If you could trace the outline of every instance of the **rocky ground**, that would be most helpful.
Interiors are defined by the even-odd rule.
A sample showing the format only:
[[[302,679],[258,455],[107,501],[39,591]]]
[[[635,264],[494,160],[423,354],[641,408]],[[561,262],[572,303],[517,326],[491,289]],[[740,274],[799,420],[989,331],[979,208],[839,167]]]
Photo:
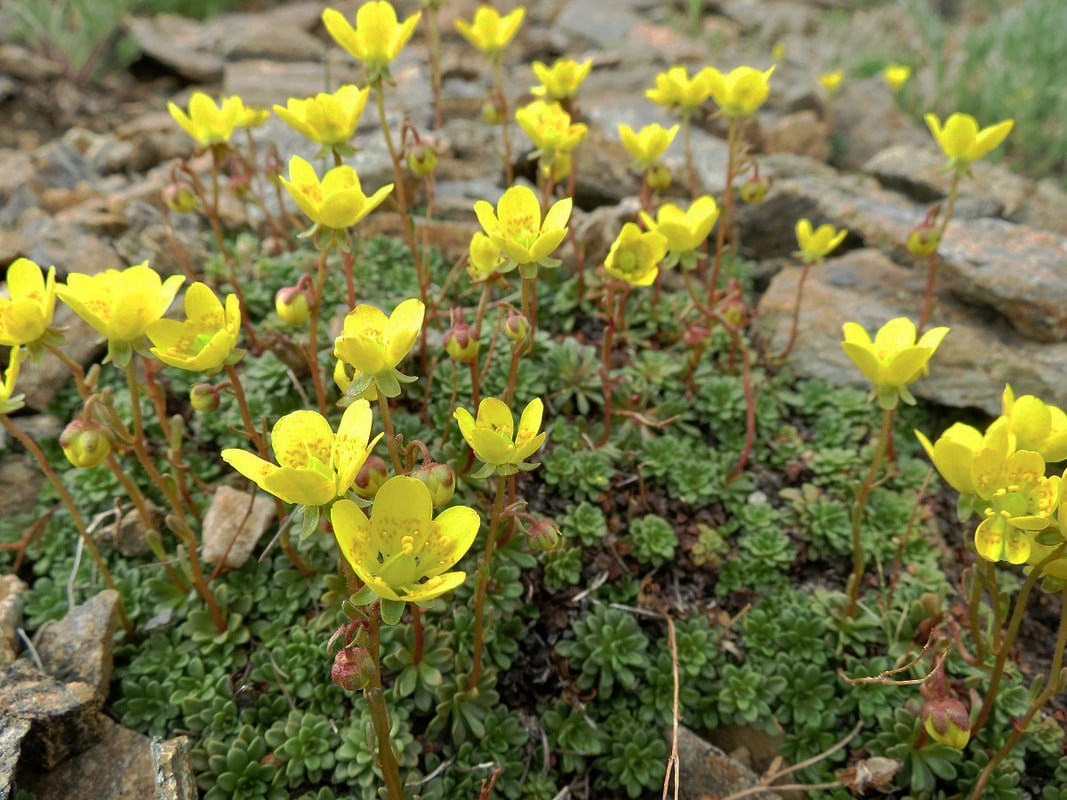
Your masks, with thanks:
[[[635,218],[637,185],[615,127],[669,121],[640,91],[671,64],[769,67],[774,43],[784,45],[770,101],[748,132],[772,187],[763,205],[743,208],[738,224],[745,255],[755,260],[766,283],[757,322],[776,350],[787,338],[799,269],[791,258],[794,220],[803,216],[850,229],[842,254],[809,275],[794,358],[796,371],[844,383],[859,379],[838,345],[846,317],[873,329],[891,317],[916,313],[926,274],[902,248],[907,232],[948,189],[941,157],[926,130],[901,111],[879,78],[848,79],[831,107],[816,89],[818,72],[854,61],[855,50],[870,44],[903,54],[916,37],[893,4],[859,10],[845,0],[728,0],[708,4],[696,38],[685,35],[684,9],[654,0],[537,0],[509,53],[505,82],[512,101],[519,104],[534,81],[528,63],[564,55],[595,61],[580,102],[591,134],[579,150],[576,225],[590,260],[602,257],[623,220]],[[179,270],[159,208],[160,191],[169,181],[174,160],[189,157],[193,145],[165,111],[168,99],[183,105],[192,90],[241,95],[246,104],[267,106],[360,78],[358,70],[321,30],[319,2],[294,2],[197,22],[173,17],[129,18],[126,28],[144,54],[131,70],[83,90],[63,80],[55,65],[11,42],[0,44],[0,103],[8,122],[0,132],[0,267],[22,256],[59,269],[92,273],[148,260],[161,271]],[[1064,406],[1067,400],[1067,289],[1067,196],[1056,183],[1023,178],[1002,167],[979,164],[962,185],[962,197],[941,249],[943,263],[935,322],[952,326],[931,375],[914,392],[947,406],[997,412],[1004,383]],[[38,636],[32,659],[17,659],[20,581],[6,575],[0,588],[0,799],[22,749],[50,776],[34,788],[39,797],[146,797],[155,782],[174,798],[195,797],[180,741],[153,744],[102,715],[110,674],[116,598],[105,593],[72,610],[65,621]],[[445,37],[442,127],[432,134],[443,144],[432,238],[449,253],[461,254],[476,227],[471,206],[476,199],[495,200],[505,187],[497,151],[499,135],[478,119],[488,86],[485,70],[457,34]],[[434,120],[424,48],[418,37],[393,68],[398,86],[388,96],[394,123],[407,116],[423,131]],[[16,420],[37,436],[56,435],[62,423],[41,413],[67,375],[57,362],[26,366],[19,382],[29,409]],[[31,508],[42,479],[31,461],[0,441],[0,516]],[[704,191],[722,192],[726,147],[720,122],[707,118],[693,133],[696,169]],[[355,163],[366,187],[391,181],[392,167],[368,109]],[[313,149],[276,118],[254,132],[259,151],[312,156]],[[193,264],[206,258],[206,223],[183,215],[172,234]],[[70,326],[71,355],[87,363],[99,352],[93,333],[65,307],[58,307],[58,324]],[[442,29],[473,13],[474,2],[445,2]],[[514,133],[516,169],[528,171],[528,142]],[[250,224],[237,202],[225,210],[229,227]],[[381,213],[368,221],[376,231],[396,230],[397,220]],[[669,153],[677,174],[682,174],[681,141]],[[360,3],[346,0],[333,5],[351,16]],[[698,743],[686,748],[701,763],[708,752]]]

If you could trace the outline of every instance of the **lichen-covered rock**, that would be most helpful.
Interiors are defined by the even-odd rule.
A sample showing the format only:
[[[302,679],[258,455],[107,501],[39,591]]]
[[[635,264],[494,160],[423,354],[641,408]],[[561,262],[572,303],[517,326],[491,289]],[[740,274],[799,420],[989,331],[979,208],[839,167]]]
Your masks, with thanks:
[[[15,575],[1,575],[0,580],[0,667],[5,667],[15,660],[18,650],[17,629],[21,626],[24,600],[23,594],[28,590],[28,586]]]
[[[107,697],[113,666],[113,644],[118,615],[119,594],[113,590],[105,590],[69,611],[63,619],[48,625],[39,631],[36,646],[42,667],[50,676],[66,683],[80,682],[91,686],[101,706]]]

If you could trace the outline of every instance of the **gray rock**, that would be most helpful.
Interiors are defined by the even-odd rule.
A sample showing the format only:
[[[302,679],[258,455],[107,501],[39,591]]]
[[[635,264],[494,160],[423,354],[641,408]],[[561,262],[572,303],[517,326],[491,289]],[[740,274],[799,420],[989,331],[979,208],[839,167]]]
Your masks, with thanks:
[[[22,241],[26,246],[24,255],[43,267],[56,266],[58,280],[64,280],[67,273],[72,271],[92,275],[97,274],[107,269],[122,269],[128,265],[123,264],[113,249],[103,238],[88,231],[80,224],[55,218],[39,212],[23,215],[18,231]]]
[[[831,132],[830,125],[819,117],[815,111],[806,109],[793,112],[777,119],[763,131],[763,150],[767,153],[787,152],[807,156],[818,161],[824,161],[829,153],[829,145]]]
[[[204,27],[196,21],[172,14],[160,14],[150,18],[128,16],[125,21],[126,29],[142,52],[147,56],[194,82],[209,83],[221,79],[225,60],[213,51],[214,44],[205,34]]]
[[[719,748],[702,739],[686,727],[680,725],[678,744],[680,796],[686,800],[699,800],[706,797],[722,797],[757,785],[760,779],[752,770],[732,758]],[[779,797],[776,793],[768,791],[750,795],[761,800],[775,800]]]
[[[47,142],[31,154],[31,163],[33,170],[33,184],[40,189],[57,188],[74,189],[81,182],[92,182],[99,178],[100,174],[90,159],[66,138]]]
[[[29,733],[31,725],[29,721],[24,719],[19,719],[3,714],[0,718],[0,800],[8,800],[13,786],[14,778],[24,740]]]
[[[43,474],[33,458],[25,454],[12,454],[0,460],[0,485],[5,489],[0,495],[0,518],[6,518],[12,515],[31,512],[35,507],[39,491],[45,479]],[[19,391],[23,391],[20,382]]]
[[[1011,383],[1017,394],[1035,394],[1056,405],[1067,404],[1067,389],[1059,377],[1067,371],[1067,343],[1044,344],[1023,338],[1007,322],[989,314],[978,314],[946,292],[940,293],[930,325],[947,325],[951,330],[930,362],[930,374],[910,387],[913,394],[955,408],[977,407],[990,414],[999,414],[1004,383]],[[895,264],[883,252],[859,248],[810,271],[805,287],[797,343],[791,359],[793,369],[805,376],[821,378],[837,385],[869,386],[841,348],[843,322],[855,321],[873,333],[893,317],[906,316],[917,319],[925,285],[925,273]],[[766,336],[772,352],[780,351],[788,340],[800,267],[789,267],[775,276],[759,303],[757,327]]]
[[[131,504],[122,507],[122,514],[117,520],[99,528],[92,534],[94,540],[101,549],[111,548],[116,549],[125,557],[134,557],[148,554],[151,550],[145,538],[145,531],[139,515]],[[164,530],[165,511],[150,501],[145,502],[156,531]]]
[[[0,580],[0,668],[5,667],[14,661],[18,651],[18,643],[17,630],[22,624],[24,599],[23,594],[30,588],[15,575],[1,575]]]
[[[985,216],[999,215],[1011,221],[1067,236],[1067,219],[1061,211],[1067,206],[1067,192],[1051,181],[1036,182],[995,164],[979,161],[971,166],[970,174],[960,181],[957,211],[962,217],[959,207],[978,202],[998,210]],[[903,192],[919,202],[930,203],[945,199],[951,184],[951,173],[944,170],[945,156],[933,146],[894,145],[878,153],[863,166],[863,171],[876,177],[885,187]]]
[[[66,683],[81,682],[92,687],[101,706],[107,696],[113,667],[114,633],[117,625],[119,597],[117,592],[109,588],[70,610],[62,620],[51,623],[37,633],[36,648],[43,668],[50,676]]]
[[[329,68],[321,61],[280,62],[263,59],[248,59],[225,64],[223,79],[224,91],[227,95],[239,95],[247,105],[269,108],[274,104],[285,106],[289,98],[305,98],[346,83],[359,83],[360,72],[347,64],[331,64]],[[373,117],[373,98],[365,111],[366,115]]]
[[[87,750],[64,761],[51,771],[38,777],[29,787],[40,800],[137,800],[151,798],[155,790],[154,771],[149,738],[123,726],[100,714],[101,739]]]
[[[93,686],[80,682],[66,684],[41,673],[27,659],[19,659],[0,671],[0,719],[29,723],[29,729],[22,740],[20,767],[31,769],[50,770],[71,755],[86,750],[99,740],[102,729],[101,702]]]
[[[556,14],[555,25],[575,41],[591,43],[606,48],[626,42],[635,28],[642,23],[642,18],[620,0],[571,0]]]
[[[197,800],[198,794],[194,772],[191,765],[189,737],[181,736],[162,742],[154,740],[151,747],[152,756],[155,768],[155,797],[159,800]]]
[[[271,525],[275,512],[275,505],[267,496],[260,494],[250,495],[227,486],[219,486],[215,493],[211,505],[204,518],[202,530],[202,559],[208,563],[224,563],[226,567],[236,569],[247,561],[259,540]]]
[[[836,160],[836,165],[847,169],[859,169],[878,153],[891,146],[903,144],[928,148],[931,139],[929,131],[914,121],[899,108],[880,77],[857,81],[845,81],[833,107],[837,133],[843,137],[845,148]]]

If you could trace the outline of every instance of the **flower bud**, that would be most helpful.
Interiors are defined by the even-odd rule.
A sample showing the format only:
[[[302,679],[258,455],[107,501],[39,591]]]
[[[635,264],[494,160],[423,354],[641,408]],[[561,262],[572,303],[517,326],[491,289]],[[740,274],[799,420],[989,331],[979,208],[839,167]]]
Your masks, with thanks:
[[[957,750],[965,749],[970,737],[970,720],[968,712],[960,700],[954,697],[943,697],[925,701],[921,710],[923,726],[929,736],[937,742]]]
[[[277,292],[275,298],[275,308],[278,314],[286,324],[295,326],[304,324],[308,320],[310,313],[310,304],[307,292],[298,287],[284,287]]]
[[[407,156],[407,163],[412,172],[419,177],[426,177],[433,174],[438,164],[438,156],[434,147],[430,144],[423,143],[416,146],[409,150]]]
[[[67,459],[73,466],[81,468],[91,468],[101,463],[111,451],[111,443],[105,426],[94,420],[75,420],[68,424],[60,436],[59,442]]]
[[[331,670],[331,677],[332,681],[346,691],[360,691],[373,684],[377,675],[377,669],[371,653],[364,647],[355,646],[340,650],[336,653],[334,663]]]
[[[197,413],[210,413],[216,410],[220,403],[220,399],[218,391],[214,385],[203,382],[198,382],[191,387],[189,398],[191,406]]]
[[[529,336],[530,324],[526,316],[512,309],[509,313],[504,323],[504,332],[508,339],[514,342],[519,342],[523,341]]]
[[[374,498],[379,488],[388,477],[388,466],[382,457],[371,455],[364,463],[358,472],[352,488],[359,497],[370,500]]]
[[[753,175],[740,185],[739,194],[743,202],[750,204],[759,203],[765,198],[769,188],[769,182],[763,177],[759,175]]]
[[[483,122],[490,125],[496,125],[501,123],[502,119],[502,114],[500,109],[496,103],[491,100],[487,100],[483,105],[481,111]]]
[[[177,213],[189,213],[197,207],[197,198],[193,187],[185,182],[175,182],[168,185],[163,191],[163,199],[169,209]]]
[[[685,346],[691,348],[705,346],[710,338],[710,331],[704,326],[693,324],[688,325],[683,333],[682,340]]]
[[[670,170],[665,166],[661,164],[655,164],[647,170],[646,174],[648,183],[651,188],[660,191],[664,191],[671,185],[672,177]]]
[[[428,462],[411,471],[410,476],[423,482],[430,490],[432,501],[434,508],[440,508],[449,502],[454,494],[456,483],[455,474],[452,468],[446,464],[435,462]]]
[[[941,232],[939,228],[927,222],[923,222],[913,228],[908,234],[906,244],[908,251],[913,255],[920,257],[932,255],[937,249],[941,238]]]
[[[243,197],[249,192],[251,184],[250,176],[245,172],[236,172],[229,177],[228,182],[228,189],[237,197]]]
[[[561,540],[561,532],[557,525],[550,519],[541,518],[536,520],[527,527],[526,537],[532,549],[536,551],[546,552],[555,549]]]
[[[463,319],[461,309],[458,314],[454,314],[452,326],[444,333],[444,344],[446,351],[451,358],[460,363],[468,363],[477,358],[480,344],[478,332],[468,326]]]

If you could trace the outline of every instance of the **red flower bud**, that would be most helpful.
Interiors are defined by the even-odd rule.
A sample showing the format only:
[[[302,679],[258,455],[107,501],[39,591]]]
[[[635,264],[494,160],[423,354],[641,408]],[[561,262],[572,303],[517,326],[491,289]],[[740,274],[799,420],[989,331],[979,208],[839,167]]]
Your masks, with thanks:
[[[353,485],[353,489],[357,495],[365,499],[373,499],[378,489],[388,477],[388,466],[382,457],[371,455],[364,463],[357,474]]]
[[[106,426],[94,420],[74,420],[66,426],[59,439],[60,446],[68,460],[73,466],[81,468],[91,468],[101,463],[111,451],[111,442]]]
[[[340,650],[336,653],[331,672],[332,681],[346,691],[359,691],[364,689],[375,681],[377,677],[377,669],[373,658],[368,650],[363,647],[355,646]]]
[[[455,473],[449,465],[436,462],[428,462],[411,471],[410,476],[423,482],[430,490],[432,501],[434,508],[440,508],[450,501],[454,493],[456,484]]]

